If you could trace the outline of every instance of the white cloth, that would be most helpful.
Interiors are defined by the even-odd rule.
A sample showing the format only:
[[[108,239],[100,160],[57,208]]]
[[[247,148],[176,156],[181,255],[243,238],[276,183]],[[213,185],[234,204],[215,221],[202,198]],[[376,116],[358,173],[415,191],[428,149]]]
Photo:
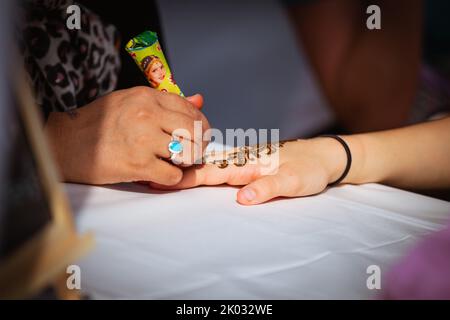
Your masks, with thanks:
[[[80,262],[83,290],[94,298],[205,299],[286,299],[312,298],[363,299],[372,297],[377,292],[366,289],[367,266],[378,265],[383,273],[423,235],[441,228],[450,216],[450,203],[375,184],[337,187],[317,196],[273,201],[263,205],[248,207],[238,205],[235,201],[236,188],[229,187],[205,187],[174,192],[158,192],[136,184],[127,184],[109,187],[101,187],[67,184],[67,189],[76,214],[77,227],[82,232],[95,231],[96,248]]]
[[[273,0],[246,1],[228,0],[208,1],[164,0],[158,2],[165,43],[164,50],[168,56],[176,80],[185,94],[189,95],[199,92],[205,96],[205,106],[203,110],[214,128],[222,130],[235,128],[280,129],[280,139],[284,140],[317,133],[332,123],[333,116],[322,95],[308,63],[297,40],[281,1]]]

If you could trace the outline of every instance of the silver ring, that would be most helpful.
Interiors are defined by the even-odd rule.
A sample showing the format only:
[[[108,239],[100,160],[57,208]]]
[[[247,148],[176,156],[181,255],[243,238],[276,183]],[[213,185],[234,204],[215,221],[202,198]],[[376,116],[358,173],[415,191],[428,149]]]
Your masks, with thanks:
[[[170,160],[175,164],[179,164],[182,162],[179,160],[177,160],[177,155],[181,154],[183,151],[183,146],[181,142],[178,138],[179,137],[173,137],[173,138],[170,142],[169,141],[168,148],[170,155]]]

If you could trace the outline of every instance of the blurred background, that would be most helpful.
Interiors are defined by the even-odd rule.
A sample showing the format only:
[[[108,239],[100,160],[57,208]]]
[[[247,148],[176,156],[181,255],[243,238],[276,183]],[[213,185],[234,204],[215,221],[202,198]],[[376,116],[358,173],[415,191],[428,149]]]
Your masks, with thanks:
[[[212,126],[221,130],[240,128],[245,129],[280,129],[280,140],[311,136],[326,133],[351,133],[387,129],[423,121],[449,113],[450,107],[450,2],[446,0],[371,1],[357,0],[214,0],[162,0],[122,1],[88,0],[72,1],[30,0],[16,1],[2,0],[0,4],[0,173],[0,247],[0,260],[44,225],[48,218],[48,201],[40,192],[40,186],[33,164],[20,166],[34,155],[24,140],[24,129],[12,97],[14,66],[11,48],[18,47],[24,56],[17,57],[25,62],[31,79],[35,77],[37,68],[32,56],[38,54],[40,42],[46,42],[46,36],[23,37],[24,28],[36,26],[44,16],[47,20],[48,35],[53,36],[65,28],[61,15],[69,4],[80,4],[96,13],[102,21],[115,25],[118,32],[121,66],[118,76],[117,90],[148,83],[123,48],[128,39],[145,30],[154,30],[158,32],[162,46],[177,82],[186,95],[201,93],[205,99],[204,111]],[[383,9],[381,16],[381,30],[367,30],[366,23],[368,16],[366,9],[369,4],[379,4]],[[41,219],[29,219],[29,206],[42,211]],[[50,110],[41,99],[40,105],[44,122]],[[447,192],[432,192],[427,194],[445,199],[449,198]],[[22,198],[10,197],[14,189],[24,191]],[[90,99],[95,99],[109,92],[98,90]],[[47,92],[48,87],[36,87],[35,91]],[[70,103],[70,108],[83,107],[84,104]],[[63,105],[58,111],[67,111]],[[27,11],[31,7],[40,9]],[[54,21],[63,22],[55,26]]]

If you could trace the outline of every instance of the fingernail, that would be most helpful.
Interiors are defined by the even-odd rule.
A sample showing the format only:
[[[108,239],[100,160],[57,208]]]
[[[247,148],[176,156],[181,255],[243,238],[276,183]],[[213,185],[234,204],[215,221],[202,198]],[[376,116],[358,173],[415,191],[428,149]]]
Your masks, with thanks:
[[[256,196],[256,194],[254,190],[250,188],[247,188],[242,191],[242,193],[243,197],[248,201],[250,202],[254,200]]]

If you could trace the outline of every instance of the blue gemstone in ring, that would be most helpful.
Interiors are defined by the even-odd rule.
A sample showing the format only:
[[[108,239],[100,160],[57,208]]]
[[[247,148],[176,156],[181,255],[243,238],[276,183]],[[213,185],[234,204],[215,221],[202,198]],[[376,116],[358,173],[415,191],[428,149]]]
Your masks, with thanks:
[[[181,142],[176,140],[172,140],[169,144],[168,147],[169,151],[173,154],[178,154],[182,152],[183,150],[183,146]]]

